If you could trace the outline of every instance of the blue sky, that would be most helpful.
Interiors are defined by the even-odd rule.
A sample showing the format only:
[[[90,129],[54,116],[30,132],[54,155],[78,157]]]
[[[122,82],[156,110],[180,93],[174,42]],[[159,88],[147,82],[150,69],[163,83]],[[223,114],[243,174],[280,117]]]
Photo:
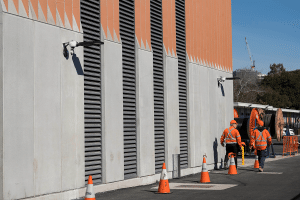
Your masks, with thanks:
[[[247,41],[256,64],[256,70],[266,74],[269,70],[270,64],[276,63],[283,63],[283,66],[289,71],[297,69],[300,69],[300,0],[232,0],[232,26],[233,70],[239,69],[247,67],[250,68],[251,63],[246,46],[245,37],[247,37]]]

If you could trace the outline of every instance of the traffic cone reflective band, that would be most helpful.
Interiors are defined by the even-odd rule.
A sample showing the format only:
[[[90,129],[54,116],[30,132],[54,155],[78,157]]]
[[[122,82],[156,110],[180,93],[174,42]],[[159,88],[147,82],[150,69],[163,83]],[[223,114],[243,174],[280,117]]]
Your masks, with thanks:
[[[200,181],[201,183],[205,183],[210,182],[209,172],[208,171],[206,165],[206,158],[205,160],[206,155],[204,156],[203,157],[203,162],[201,176]]]
[[[254,168],[259,168],[258,156],[256,154],[255,159]]]
[[[228,174],[233,174],[231,175],[236,174],[237,174],[236,165],[235,166],[234,155],[236,154],[232,153],[229,153],[228,158],[231,154],[230,162],[229,171],[228,169]]]
[[[95,197],[94,191],[93,189],[93,185],[92,176],[89,176],[88,183],[87,187],[85,200],[96,200]]]
[[[160,180],[158,191],[158,193],[170,193],[169,182],[168,183],[167,172],[165,163],[163,163],[162,171],[161,175]]]

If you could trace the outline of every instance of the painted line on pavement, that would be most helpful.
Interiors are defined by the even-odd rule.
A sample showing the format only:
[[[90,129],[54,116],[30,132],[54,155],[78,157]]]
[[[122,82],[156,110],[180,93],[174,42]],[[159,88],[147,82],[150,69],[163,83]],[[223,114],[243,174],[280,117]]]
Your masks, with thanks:
[[[237,186],[237,184],[203,184],[183,183],[169,183],[169,185],[170,189],[174,189],[189,190],[224,190],[233,187]],[[157,190],[158,188],[158,186],[154,187],[150,189]]]
[[[283,172],[260,172],[257,174],[283,174]]]

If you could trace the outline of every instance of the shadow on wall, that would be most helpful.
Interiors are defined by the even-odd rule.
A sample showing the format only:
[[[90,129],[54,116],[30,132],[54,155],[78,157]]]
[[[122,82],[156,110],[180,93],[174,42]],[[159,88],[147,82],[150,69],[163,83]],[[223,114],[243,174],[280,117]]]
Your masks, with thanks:
[[[217,151],[218,143],[217,138],[215,138],[215,141],[213,143],[214,159],[214,169],[218,169],[218,165],[217,167],[218,163],[218,149]]]
[[[221,85],[222,96],[225,96],[224,88],[222,84]]]
[[[84,75],[84,73],[79,59],[76,55],[75,52],[72,57],[72,59],[73,63],[78,75]]]

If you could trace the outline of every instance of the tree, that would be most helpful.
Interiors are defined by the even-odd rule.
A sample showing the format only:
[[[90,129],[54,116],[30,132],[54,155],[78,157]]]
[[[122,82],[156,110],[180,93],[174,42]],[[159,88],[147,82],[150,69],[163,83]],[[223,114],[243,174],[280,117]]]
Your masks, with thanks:
[[[240,78],[233,81],[234,91],[234,101],[237,102],[258,103],[257,100],[257,95],[262,93],[265,91],[261,90],[260,83],[258,76],[259,73],[250,69],[245,68],[243,69],[239,69],[234,72],[234,76],[236,76]]]
[[[274,106],[274,107],[283,108],[300,109],[300,71],[293,71],[287,72],[282,64],[274,64],[270,66],[270,71],[264,79],[261,84],[262,88],[266,91],[264,94],[259,94],[257,97],[257,101],[262,104],[266,104]]]
[[[258,72],[247,69],[236,70],[233,75],[242,78],[234,81],[234,101],[237,102],[255,103],[274,106],[274,107],[281,108],[300,109],[300,70],[292,71],[286,71],[282,63],[278,64],[274,64],[270,65],[270,70],[267,76],[260,82],[258,78]]]
[[[275,64],[270,65],[270,72],[268,72],[268,75],[273,75],[277,74],[277,75],[282,73],[283,72],[287,71],[284,69],[286,68],[284,68],[282,63],[277,64],[273,63]]]

